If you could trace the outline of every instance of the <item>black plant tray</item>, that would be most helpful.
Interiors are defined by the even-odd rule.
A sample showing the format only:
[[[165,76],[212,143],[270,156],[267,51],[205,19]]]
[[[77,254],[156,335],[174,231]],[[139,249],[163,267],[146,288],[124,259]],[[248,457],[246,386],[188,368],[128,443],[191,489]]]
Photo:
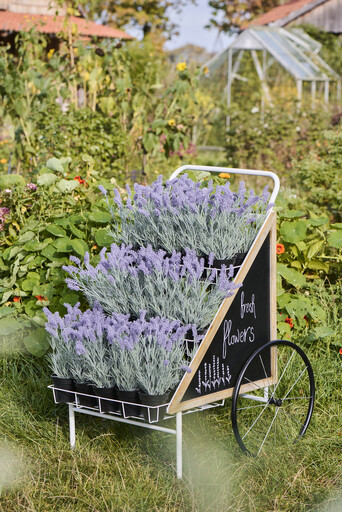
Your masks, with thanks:
[[[66,403],[74,405],[76,408],[92,410],[103,414],[117,416],[127,419],[131,418],[140,420],[146,423],[156,423],[164,419],[168,419],[175,416],[168,415],[165,411],[170,402],[165,403],[155,406],[146,405],[136,402],[131,402],[115,399],[110,399],[102,397],[96,395],[92,395],[75,391],[68,391],[49,384],[48,388],[53,391],[54,400],[56,404],[61,403]],[[81,405],[80,402],[80,397],[86,397],[94,399],[97,401],[97,405],[93,407]],[[61,402],[56,399],[56,391],[62,391],[70,395],[70,401],[66,402]],[[103,410],[103,402],[112,403],[113,408],[119,404],[119,408],[118,412],[108,412],[107,410]],[[137,413],[137,416],[133,415],[134,409]]]

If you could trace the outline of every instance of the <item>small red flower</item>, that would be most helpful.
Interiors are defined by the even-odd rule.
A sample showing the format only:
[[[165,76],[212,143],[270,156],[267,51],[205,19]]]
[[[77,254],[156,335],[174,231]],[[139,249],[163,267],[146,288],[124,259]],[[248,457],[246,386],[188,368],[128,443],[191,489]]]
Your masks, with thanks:
[[[19,296],[15,296],[13,299],[13,302],[20,302],[21,298]]]
[[[278,255],[279,255],[285,252],[285,248],[284,245],[279,243],[279,244],[276,245],[276,251]]]
[[[79,182],[80,184],[84,184],[85,183],[85,179],[84,181],[80,176],[77,176],[73,179]]]
[[[339,349],[339,354],[342,355],[342,348]]]
[[[287,316],[286,320],[285,318],[285,323],[288,323],[289,324],[291,329],[294,327],[293,320],[291,317]]]
[[[35,298],[37,298],[38,301],[46,301],[49,300],[45,297],[41,295],[36,295]]]

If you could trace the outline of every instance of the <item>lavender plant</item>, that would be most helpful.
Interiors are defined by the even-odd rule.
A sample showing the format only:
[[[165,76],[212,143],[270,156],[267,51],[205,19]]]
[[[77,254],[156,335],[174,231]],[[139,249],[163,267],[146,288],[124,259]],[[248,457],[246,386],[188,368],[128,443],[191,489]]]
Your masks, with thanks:
[[[230,190],[230,183],[214,188],[212,180],[206,186],[193,182],[186,174],[174,180],[169,180],[163,185],[161,176],[150,186],[134,185],[134,196],[127,184],[128,197],[125,205],[117,189],[115,192],[115,204],[119,209],[121,220],[121,227],[114,225],[114,229],[111,233],[116,242],[134,246],[145,246],[149,244],[155,249],[164,249],[170,253],[174,250],[181,251],[185,248],[192,248],[198,256],[205,256],[213,253],[216,259],[230,259],[238,253],[248,251],[267,214],[269,194],[266,186],[261,196],[255,195],[251,189],[248,196],[244,183],[240,183],[239,192],[235,193]],[[106,201],[114,220],[116,209]],[[106,196],[106,191],[102,186],[101,190]]]
[[[204,260],[197,258],[194,251],[187,249],[185,256],[174,251],[169,258],[164,251],[153,251],[151,246],[134,251],[130,246],[112,244],[110,252],[106,254],[106,248],[101,251],[99,264],[95,267],[89,263],[89,254],[85,255],[83,267],[78,258],[71,258],[76,265],[62,267],[72,276],[65,281],[72,290],[82,290],[91,306],[97,301],[109,315],[113,312],[122,313],[129,312],[133,317],[138,317],[141,310],[145,310],[148,317],[158,316],[180,321],[182,325],[191,324],[199,330],[203,330],[208,327],[223,299],[232,294],[237,285],[232,282],[233,266],[227,272],[224,265],[220,271],[217,285],[212,284],[216,275],[214,270],[203,278]]]
[[[100,388],[115,386],[122,390],[130,391],[140,389],[150,394],[163,394],[178,383],[183,372],[188,369],[185,356],[184,336],[190,325],[181,326],[180,322],[157,317],[146,320],[146,311],[140,311],[137,320],[131,321],[128,314],[113,314],[107,317],[97,302],[93,308],[81,313],[78,303],[73,307],[66,305],[68,311],[63,319],[57,312],[53,314],[45,307],[44,311],[48,319],[46,330],[50,333],[52,348],[51,363],[57,375],[67,378],[73,378],[78,382],[87,382]]]
[[[182,375],[189,368],[185,363],[183,342],[185,333],[189,326],[181,326],[179,322],[157,317],[146,320],[146,311],[142,311],[138,320],[129,323],[127,317],[118,321],[118,315],[113,316],[114,325],[108,331],[108,340],[112,347],[113,361],[113,369],[118,387],[124,390],[130,390],[139,389],[148,394],[155,395],[162,395],[179,383]],[[116,328],[121,323],[120,329]]]
[[[106,338],[106,318],[102,309],[97,303],[93,308],[81,313],[78,303],[73,307],[65,303],[68,311],[64,318],[57,313],[52,314],[47,308],[43,308],[48,320],[45,327],[50,336],[52,351],[50,359],[52,369],[59,376],[68,375],[68,378],[73,378],[79,383],[87,382],[98,387],[109,387],[113,385],[113,379],[110,373],[111,364],[108,352]]]

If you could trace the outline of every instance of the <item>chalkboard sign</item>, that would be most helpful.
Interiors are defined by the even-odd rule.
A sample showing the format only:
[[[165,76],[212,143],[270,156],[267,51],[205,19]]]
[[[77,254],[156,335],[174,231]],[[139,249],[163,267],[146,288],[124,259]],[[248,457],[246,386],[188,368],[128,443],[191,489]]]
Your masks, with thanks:
[[[248,358],[257,348],[270,340],[270,235],[268,235],[264,242],[243,282],[243,286],[239,290],[226,314],[181,401],[187,401],[197,397],[217,392],[234,386],[240,371]],[[260,373],[259,366],[247,377],[251,380],[257,380],[265,377],[264,372]],[[267,375],[270,376],[270,359],[265,362]]]
[[[237,378],[244,364],[252,353],[272,339],[276,339],[276,213],[271,212],[258,234],[234,281],[243,284],[234,294],[223,301],[199,348],[190,364],[191,373],[185,373],[170,403],[167,411],[172,414],[221,400],[232,395]],[[258,385],[262,388],[277,380],[276,351],[272,348],[267,356],[263,356],[263,362],[250,367],[247,377],[251,382],[243,385],[242,392],[246,392]]]

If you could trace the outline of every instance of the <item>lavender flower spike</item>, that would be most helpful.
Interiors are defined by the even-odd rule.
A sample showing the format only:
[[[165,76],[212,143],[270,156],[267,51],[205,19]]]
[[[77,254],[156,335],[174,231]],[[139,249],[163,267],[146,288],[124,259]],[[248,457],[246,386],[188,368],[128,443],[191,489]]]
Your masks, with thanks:
[[[106,189],[105,189],[103,185],[99,185],[98,187],[102,194],[106,196],[107,196],[107,192],[108,193]]]

